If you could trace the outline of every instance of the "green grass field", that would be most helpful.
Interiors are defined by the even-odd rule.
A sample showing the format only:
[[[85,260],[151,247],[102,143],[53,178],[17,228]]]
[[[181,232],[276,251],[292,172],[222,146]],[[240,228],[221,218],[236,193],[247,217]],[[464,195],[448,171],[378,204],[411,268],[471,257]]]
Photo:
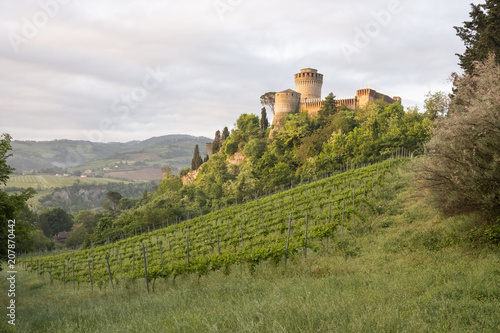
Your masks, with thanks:
[[[72,284],[71,280],[66,283],[56,280],[51,284],[46,274],[42,279],[18,266],[16,293],[16,331],[4,319],[0,324],[1,332],[94,332],[499,332],[500,325],[500,252],[497,246],[471,244],[467,232],[475,222],[475,216],[443,217],[427,203],[414,183],[411,166],[405,166],[387,177],[386,184],[371,203],[375,212],[370,218],[331,240],[330,246],[308,254],[307,260],[299,254],[293,257],[285,268],[283,263],[261,262],[252,273],[246,264],[235,264],[228,270],[219,270],[200,277],[196,273],[156,280],[153,292],[146,294],[145,279],[116,278],[114,291],[108,283],[97,285],[91,290],[89,283]],[[6,272],[0,274],[0,289],[7,291]],[[0,292],[1,304],[8,304],[7,293]]]

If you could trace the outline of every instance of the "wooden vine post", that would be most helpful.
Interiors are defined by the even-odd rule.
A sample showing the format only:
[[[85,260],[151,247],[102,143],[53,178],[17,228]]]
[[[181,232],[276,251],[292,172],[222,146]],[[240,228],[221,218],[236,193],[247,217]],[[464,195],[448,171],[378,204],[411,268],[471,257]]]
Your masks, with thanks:
[[[354,215],[355,207],[355,190],[353,186],[353,190],[352,193],[353,195],[352,200],[353,208],[352,219],[353,225],[354,227],[355,217],[355,213]]]
[[[147,269],[147,260],[145,246],[143,243],[143,255],[144,259],[145,275],[147,290],[148,294],[149,292],[149,283]]]
[[[217,244],[218,254],[221,255],[220,246],[220,240],[219,233],[217,230]]]
[[[112,275],[109,263],[109,257],[107,253],[106,254],[106,260],[109,274],[110,278],[110,282],[111,282],[112,289],[114,289],[113,278],[112,280]]]
[[[345,197],[343,200],[342,218],[341,234],[342,237],[343,235],[344,228],[344,224],[345,208]]]
[[[287,237],[286,247],[285,258],[285,267],[287,263],[287,261],[289,245],[290,232],[291,226],[291,220],[292,218],[290,213],[289,218],[288,230]]]
[[[304,251],[304,257],[306,260],[307,256],[307,247],[308,231],[308,212],[306,212],[306,219],[305,230],[305,234]]]
[[[240,229],[241,243],[242,247],[244,245],[243,236],[242,228],[242,224],[240,222]]]
[[[189,236],[186,236],[187,250],[187,261],[188,267],[190,263],[190,259],[189,244]]]
[[[91,289],[93,292],[93,284],[91,272],[90,261],[88,261],[89,278],[90,279]]]

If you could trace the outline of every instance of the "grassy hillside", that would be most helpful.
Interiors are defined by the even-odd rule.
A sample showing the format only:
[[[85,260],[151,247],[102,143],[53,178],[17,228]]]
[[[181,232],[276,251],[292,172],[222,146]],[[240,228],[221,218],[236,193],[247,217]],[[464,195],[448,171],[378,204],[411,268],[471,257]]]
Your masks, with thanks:
[[[21,332],[237,332],[379,332],[466,331],[497,332],[500,328],[500,277],[498,247],[470,243],[470,225],[475,223],[474,216],[444,218],[424,201],[423,196],[414,183],[410,164],[386,174],[383,187],[367,196],[365,209],[369,214],[346,226],[343,234],[338,227],[327,248],[325,240],[304,259],[301,250],[292,256],[285,267],[282,258],[276,262],[262,261],[250,271],[247,263],[235,264],[228,269],[216,270],[206,275],[187,274],[155,280],[154,292],[146,294],[145,278],[117,276],[114,291],[104,277],[94,277],[105,281],[91,288],[88,282],[77,283],[74,290],[70,273],[66,285],[55,278],[51,285],[46,270],[43,278],[24,270],[18,263],[17,296],[17,329]],[[7,291],[6,276],[2,272],[0,285]],[[155,243],[154,237],[144,240],[146,244]],[[9,328],[3,321],[0,327],[7,332]],[[1,293],[3,305],[7,302],[6,295]],[[308,189],[314,194],[315,182]],[[142,257],[137,251],[138,266]]]

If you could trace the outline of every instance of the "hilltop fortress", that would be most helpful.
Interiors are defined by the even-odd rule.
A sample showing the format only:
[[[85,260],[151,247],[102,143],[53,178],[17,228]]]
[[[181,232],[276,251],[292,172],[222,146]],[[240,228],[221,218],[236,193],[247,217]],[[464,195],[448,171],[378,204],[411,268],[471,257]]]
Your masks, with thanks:
[[[274,125],[273,130],[277,130],[282,128],[287,114],[298,110],[303,111],[307,111],[313,118],[322,107],[324,102],[321,97],[321,92],[323,81],[323,74],[318,73],[317,69],[307,68],[302,69],[300,73],[295,74],[295,90],[289,89],[275,94],[275,114],[272,124]],[[350,109],[357,109],[366,105],[371,101],[382,99],[386,102],[390,103],[401,102],[401,97],[392,97],[379,93],[372,89],[361,89],[356,91],[356,96],[352,98],[342,99],[336,100],[336,106],[344,105]]]

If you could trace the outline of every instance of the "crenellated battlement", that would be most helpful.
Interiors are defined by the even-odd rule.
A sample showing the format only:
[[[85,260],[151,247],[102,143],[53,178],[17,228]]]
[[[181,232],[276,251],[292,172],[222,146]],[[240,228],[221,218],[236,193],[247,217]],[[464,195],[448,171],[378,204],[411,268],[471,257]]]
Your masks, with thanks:
[[[300,110],[307,110],[307,111],[310,115],[314,117],[319,111],[322,107],[323,105],[323,101],[319,98],[315,98],[317,99],[302,99],[300,105]]]
[[[296,91],[300,93],[303,100],[321,99],[321,92],[323,81],[323,74],[318,73],[316,69],[306,68],[307,69],[302,69],[300,73],[295,74],[295,83]]]
[[[355,98],[345,98],[337,99],[335,100],[336,104],[337,107],[343,105],[344,105],[350,109],[356,109],[357,107],[357,97],[353,97]]]

